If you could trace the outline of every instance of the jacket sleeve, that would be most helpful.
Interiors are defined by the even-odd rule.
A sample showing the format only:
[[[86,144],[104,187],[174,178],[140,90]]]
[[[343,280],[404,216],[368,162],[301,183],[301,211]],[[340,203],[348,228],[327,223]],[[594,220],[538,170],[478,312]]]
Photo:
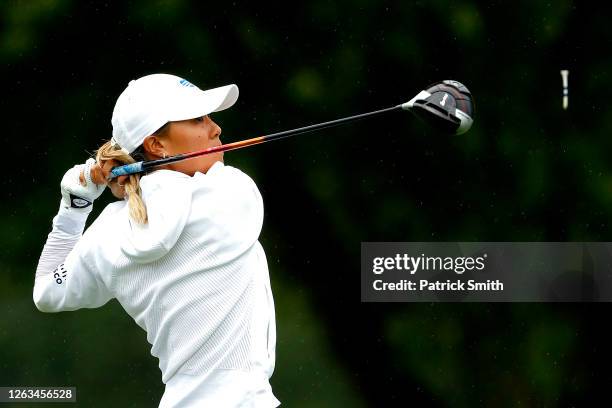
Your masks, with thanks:
[[[216,264],[222,264],[238,258],[257,243],[262,228],[264,211],[262,198],[256,185],[250,177],[238,169],[216,162],[206,174],[198,173],[194,176],[196,185],[193,195],[193,201],[190,218],[191,222],[189,233],[196,236],[201,245],[201,253],[215,260]]]
[[[85,255],[88,250],[89,243],[93,237],[88,236],[89,230],[82,236],[87,214],[79,213],[69,208],[61,208],[58,214],[53,221],[53,228],[47,239],[40,258],[36,273],[33,294],[33,299],[36,306],[41,312],[55,312],[75,310],[81,308],[94,308],[102,306],[113,297],[96,270],[88,263]]]
[[[247,174],[233,167],[225,166],[226,173],[225,205],[225,222],[228,228],[238,241],[249,247],[255,243],[258,239],[262,229],[264,214],[263,201],[260,193],[255,183]]]
[[[222,251],[228,250],[232,252],[241,253],[252,247],[257,241],[262,229],[264,211],[262,197],[255,183],[249,176],[238,169],[229,166],[225,166],[219,169],[220,176],[217,182],[222,185],[217,196],[220,201],[214,213],[219,219],[221,226],[218,230],[218,237],[222,247],[226,246]]]

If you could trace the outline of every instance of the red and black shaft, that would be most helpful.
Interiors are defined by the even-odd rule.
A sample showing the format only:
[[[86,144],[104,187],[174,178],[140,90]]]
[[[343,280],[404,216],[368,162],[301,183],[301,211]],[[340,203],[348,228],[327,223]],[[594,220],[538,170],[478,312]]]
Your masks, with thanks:
[[[239,149],[249,146],[268,142],[315,131],[339,125],[373,116],[395,111],[401,111],[403,108],[401,104],[393,107],[387,108],[330,121],[262,136],[213,147],[201,150],[150,161],[143,161],[131,164],[114,167],[111,171],[109,178],[114,178],[118,176],[140,173],[155,167],[184,160],[191,158],[213,153]]]

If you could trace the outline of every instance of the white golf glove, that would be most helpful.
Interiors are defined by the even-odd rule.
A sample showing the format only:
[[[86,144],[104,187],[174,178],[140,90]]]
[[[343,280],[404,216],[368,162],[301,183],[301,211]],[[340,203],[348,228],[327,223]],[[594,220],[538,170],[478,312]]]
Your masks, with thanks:
[[[63,177],[61,183],[62,207],[67,208],[72,208],[79,212],[88,213],[91,211],[93,201],[100,196],[106,187],[106,184],[95,184],[91,178],[91,168],[97,163],[92,157],[83,164],[77,165],[67,171]],[[82,171],[84,175],[85,183],[81,184],[80,177]]]

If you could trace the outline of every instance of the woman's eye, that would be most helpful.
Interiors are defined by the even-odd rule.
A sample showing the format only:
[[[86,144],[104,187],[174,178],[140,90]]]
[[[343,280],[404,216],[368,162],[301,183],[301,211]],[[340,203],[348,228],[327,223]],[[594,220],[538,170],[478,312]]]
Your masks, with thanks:
[[[198,122],[203,122],[204,120],[204,116],[200,117],[194,119]]]

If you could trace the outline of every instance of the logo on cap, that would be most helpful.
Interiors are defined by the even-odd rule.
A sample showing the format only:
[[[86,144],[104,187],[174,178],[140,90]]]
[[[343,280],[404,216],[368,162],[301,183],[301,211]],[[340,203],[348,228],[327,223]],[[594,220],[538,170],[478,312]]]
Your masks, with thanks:
[[[194,85],[185,79],[181,79],[180,82],[180,83],[182,86],[191,87],[195,87],[195,85]]]

